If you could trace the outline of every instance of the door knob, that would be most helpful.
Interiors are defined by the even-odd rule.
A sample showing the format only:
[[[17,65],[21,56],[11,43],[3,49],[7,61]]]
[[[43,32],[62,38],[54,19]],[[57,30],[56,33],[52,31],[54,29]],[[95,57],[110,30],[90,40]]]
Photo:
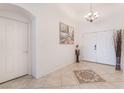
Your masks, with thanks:
[[[94,50],[96,50],[96,45],[94,45]]]
[[[28,54],[28,50],[25,51],[23,52]]]

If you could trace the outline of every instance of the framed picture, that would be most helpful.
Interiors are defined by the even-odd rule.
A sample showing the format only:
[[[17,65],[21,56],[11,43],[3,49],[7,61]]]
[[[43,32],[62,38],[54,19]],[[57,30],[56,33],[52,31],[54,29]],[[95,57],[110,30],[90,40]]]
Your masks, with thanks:
[[[65,24],[61,22],[59,24],[60,35],[59,39],[60,37],[60,44],[74,44],[74,28],[71,26]]]

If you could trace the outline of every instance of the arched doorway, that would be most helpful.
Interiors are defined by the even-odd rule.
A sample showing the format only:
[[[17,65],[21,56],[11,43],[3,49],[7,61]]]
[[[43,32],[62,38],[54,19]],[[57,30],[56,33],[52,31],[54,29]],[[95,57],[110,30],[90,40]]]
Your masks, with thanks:
[[[19,7],[15,5],[9,4],[0,4],[0,52],[0,83],[16,78],[27,74],[32,74],[32,54],[32,39],[31,35],[32,25],[32,20],[33,16],[27,11],[22,8]]]

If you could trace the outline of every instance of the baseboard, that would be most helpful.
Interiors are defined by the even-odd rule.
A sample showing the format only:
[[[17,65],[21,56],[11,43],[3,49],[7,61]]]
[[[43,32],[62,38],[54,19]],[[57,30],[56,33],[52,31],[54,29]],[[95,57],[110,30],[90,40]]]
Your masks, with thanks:
[[[66,63],[60,64],[56,66],[52,69],[48,69],[50,70],[45,73],[38,75],[36,76],[38,77],[34,77],[37,79],[41,77],[45,76],[53,72],[63,68],[64,67],[65,67],[73,63],[76,63],[74,62],[66,62],[68,63],[64,62]],[[83,63],[83,61],[97,64],[107,65],[111,66],[115,66],[116,65],[112,65],[100,63],[95,62],[86,60],[80,60],[80,63],[82,61]]]
[[[11,81],[24,77],[28,75],[29,74],[26,74],[24,75],[11,79],[0,83],[0,85]]]
[[[116,66],[114,65],[113,65],[101,63],[96,62],[87,60],[80,60],[83,61],[92,63],[105,65],[112,66]]]
[[[60,64],[56,66],[52,69],[51,68],[48,72],[47,70],[47,73],[42,74],[37,76],[38,77],[34,77],[37,79],[41,77],[43,77],[51,73],[61,69],[64,67],[65,67],[75,62],[66,62],[68,63],[64,62],[66,63]]]

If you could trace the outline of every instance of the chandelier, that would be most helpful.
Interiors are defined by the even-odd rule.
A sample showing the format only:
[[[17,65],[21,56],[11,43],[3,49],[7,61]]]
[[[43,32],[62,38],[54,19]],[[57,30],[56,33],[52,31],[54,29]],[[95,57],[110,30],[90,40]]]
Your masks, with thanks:
[[[90,12],[86,15],[84,17],[87,21],[92,22],[98,18],[99,17],[98,12],[93,12],[92,7],[92,2],[90,5]]]

